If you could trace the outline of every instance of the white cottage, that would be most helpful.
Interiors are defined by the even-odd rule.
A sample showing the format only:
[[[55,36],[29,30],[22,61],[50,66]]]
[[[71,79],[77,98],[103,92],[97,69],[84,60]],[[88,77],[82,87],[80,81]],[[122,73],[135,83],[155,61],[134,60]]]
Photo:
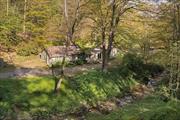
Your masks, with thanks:
[[[65,56],[66,47],[64,46],[53,46],[51,47],[50,47],[46,49],[40,54],[40,58],[46,61],[47,64],[50,65],[57,62],[61,62],[63,58],[64,54]],[[66,60],[70,61],[74,61],[77,60],[80,53],[80,49],[75,46],[69,46],[67,49],[67,53]]]
[[[71,62],[77,61],[78,60],[83,59],[90,63],[95,62],[101,62],[102,58],[102,49],[98,48],[96,48],[92,49],[89,53],[85,53],[80,50],[80,49],[75,46],[71,46],[67,48],[67,53],[66,60],[67,60]],[[57,62],[61,62],[65,53],[66,47],[64,46],[53,46],[51,47],[50,47],[46,49],[40,54],[40,58],[44,60],[45,60],[48,65],[52,65],[52,64]],[[115,48],[113,48],[111,52],[111,58],[116,56],[117,54],[117,49]],[[84,58],[85,56],[85,60]]]

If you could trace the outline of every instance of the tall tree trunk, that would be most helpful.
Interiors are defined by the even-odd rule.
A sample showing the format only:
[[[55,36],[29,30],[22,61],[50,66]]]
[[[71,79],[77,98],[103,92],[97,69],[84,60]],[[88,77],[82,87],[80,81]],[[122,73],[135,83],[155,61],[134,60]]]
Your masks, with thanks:
[[[180,52],[179,54],[180,48],[180,32],[179,34],[180,30],[180,13],[179,4],[178,4],[175,2],[171,3],[173,4],[172,10],[173,14],[173,39],[171,43],[171,57],[172,55],[171,59],[170,64],[171,62],[170,73],[170,77],[169,86],[171,94],[171,97],[173,97],[177,98],[177,92],[179,91],[180,79]]]
[[[121,4],[123,5],[119,8],[118,7],[117,3],[116,5],[116,0],[112,0],[112,6],[111,10],[112,12],[111,21],[110,30],[108,43],[107,56],[107,64],[109,61],[112,49],[115,36],[117,27],[119,23],[120,19],[120,17],[129,9],[133,7],[126,8],[124,7],[128,4],[129,0],[122,0]]]
[[[114,40],[115,32],[114,30],[111,30],[109,37],[108,45],[107,52],[107,59],[108,63],[111,55],[111,53],[112,49]]]
[[[75,30],[76,25],[78,21],[77,20],[80,4],[79,2],[80,2],[79,0],[75,1],[77,2],[77,6],[75,16],[75,18],[73,22],[71,20],[73,19],[69,19],[68,11],[67,0],[64,0],[64,16],[66,24],[66,29],[67,27],[66,32],[65,47],[65,52],[62,60],[61,67],[60,79],[57,80],[55,84],[55,92],[56,92],[60,91],[61,84],[65,76],[64,71],[64,70],[66,63],[66,58],[68,55],[68,49],[71,44],[76,45],[74,41],[73,42],[73,37]]]
[[[106,52],[106,46],[105,33],[105,28],[103,28],[102,31],[102,72],[106,72],[107,70],[107,65]]]
[[[24,0],[24,9],[23,22],[23,32],[25,38],[26,32],[26,17],[27,5],[27,0]]]
[[[115,28],[118,23],[116,22],[120,22],[116,20],[117,18],[115,13],[116,11],[116,6],[115,2],[117,1],[113,0],[112,5],[112,14],[111,19],[110,30],[108,42],[107,55],[107,59],[106,57],[108,63],[109,61],[111,52],[114,40],[115,34]]]
[[[60,78],[55,79],[55,86],[54,91],[55,93],[59,93],[60,91],[61,84],[63,80],[64,76],[64,72],[66,57],[67,53],[68,49],[67,51],[68,47],[68,42],[69,36],[67,32],[67,36],[65,37],[67,37],[65,41],[65,51],[62,61],[60,69]],[[67,4],[67,0],[64,0],[64,16],[66,21],[67,29],[68,27],[68,17]]]
[[[9,13],[9,0],[6,0],[6,14],[8,17]]]
[[[54,93],[59,93],[60,92],[61,84],[64,78],[64,69],[65,61],[65,57],[64,55],[62,62],[61,67],[60,71],[61,69],[60,73],[60,77],[61,78],[57,77],[56,78],[55,69],[52,65],[52,69],[51,67],[52,70],[52,73],[54,77],[55,84],[54,89]]]
[[[68,20],[68,16],[67,5],[67,0],[64,0],[64,14],[66,19]]]
[[[177,82],[176,80],[177,87],[176,85],[176,91],[178,92],[180,85],[180,4],[177,4],[176,7],[177,15],[176,13],[177,18],[176,16],[177,20],[176,19],[177,28],[176,26],[177,31],[176,29],[177,41],[177,47],[176,51],[177,53],[176,52],[177,56],[177,61],[176,65],[177,69],[176,67],[177,70],[176,75]]]
[[[63,77],[59,78],[61,79],[55,78],[55,84],[54,93],[59,93],[60,91],[61,86],[63,79]]]
[[[59,93],[60,91],[61,84],[65,76],[64,73],[65,66],[66,62],[66,58],[68,50],[68,45],[66,40],[65,52],[62,60],[62,61],[60,69],[60,78],[55,78],[55,86],[54,91],[55,93]]]

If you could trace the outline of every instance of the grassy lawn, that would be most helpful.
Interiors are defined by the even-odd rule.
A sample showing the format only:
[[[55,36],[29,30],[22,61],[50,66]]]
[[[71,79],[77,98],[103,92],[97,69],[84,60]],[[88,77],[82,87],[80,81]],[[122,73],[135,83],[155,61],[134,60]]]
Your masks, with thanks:
[[[6,68],[2,68],[5,69],[7,70],[5,71],[12,70],[14,66],[15,69],[16,67],[31,68],[47,68],[47,66],[45,62],[46,61],[41,60],[38,55],[24,56],[20,56],[15,53],[10,53],[11,58],[13,61],[13,63],[9,63],[10,61],[9,57],[7,56],[10,56],[6,53],[3,53],[1,57],[0,55],[0,57],[4,59],[5,63],[6,61],[7,63],[8,64]]]
[[[179,120],[180,118],[180,101],[172,101],[166,102],[162,101],[159,97],[155,96],[152,96],[148,97],[131,105],[126,106],[121,109],[115,111],[110,114],[106,115],[98,114],[91,113],[86,116],[88,120]]]
[[[120,70],[113,69],[113,70],[106,74],[102,74],[102,73],[95,70],[84,73],[71,78],[66,78],[63,82],[59,96],[52,93],[54,86],[54,82],[52,77],[32,77],[17,79],[10,79],[0,80],[0,116],[6,116],[8,115],[13,116],[18,110],[18,113],[23,113],[25,112],[31,115],[44,115],[43,112],[46,115],[50,113],[62,113],[66,112],[71,111],[79,107],[83,104],[87,104],[91,105],[95,104],[99,101],[105,100],[114,96],[124,95],[123,94],[130,89],[130,87],[136,84],[135,80],[128,76],[124,76]]]
[[[45,61],[42,60],[38,57],[40,56],[34,55],[23,57],[24,56],[15,55],[14,57],[14,61],[13,61],[16,66],[18,66],[28,68],[46,68],[47,66],[45,62]]]

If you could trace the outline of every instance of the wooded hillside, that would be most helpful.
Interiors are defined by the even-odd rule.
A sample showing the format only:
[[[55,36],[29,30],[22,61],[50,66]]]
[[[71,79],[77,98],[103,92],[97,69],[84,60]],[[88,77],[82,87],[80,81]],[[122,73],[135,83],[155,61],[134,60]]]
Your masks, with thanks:
[[[24,119],[42,120],[81,119],[97,119],[105,119],[106,117],[123,120],[179,120],[180,116],[179,107],[172,103],[176,101],[179,106],[180,92],[180,0],[0,0],[0,120],[19,120],[19,114],[26,116]],[[154,111],[156,106],[152,101],[157,101],[158,106],[157,115]],[[167,114],[169,114],[176,117],[162,117]],[[148,107],[148,102],[155,108]],[[125,113],[127,109],[133,113]],[[54,53],[55,58],[48,54]],[[95,61],[89,62],[90,57]],[[58,52],[55,48],[61,48]],[[138,111],[138,115],[133,114]],[[141,106],[140,102],[141,100],[143,105]],[[141,113],[140,107],[143,109]],[[133,109],[137,106],[138,109]],[[164,105],[168,108],[163,107]]]

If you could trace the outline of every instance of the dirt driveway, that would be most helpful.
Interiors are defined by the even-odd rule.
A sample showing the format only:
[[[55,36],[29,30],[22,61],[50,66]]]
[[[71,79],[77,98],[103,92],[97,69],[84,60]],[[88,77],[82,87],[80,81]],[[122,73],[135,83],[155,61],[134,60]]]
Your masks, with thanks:
[[[0,79],[12,78],[17,77],[35,76],[46,76],[51,75],[51,70],[49,70],[45,62],[38,57],[40,56],[31,56],[25,57],[19,56],[14,53],[12,53],[13,63],[13,68],[9,68],[1,69],[0,72]],[[86,65],[82,65],[71,67],[69,67],[65,68],[65,73],[67,76],[71,76],[76,74],[84,72],[89,70],[96,69],[101,67],[101,64],[84,64]],[[114,60],[111,64],[110,62],[110,66],[117,65],[117,64]],[[7,55],[4,55],[4,60],[7,60]]]
[[[7,70],[3,72],[2,70],[0,73],[0,79],[12,78],[17,77],[35,76],[46,76],[51,75],[51,70],[43,68],[24,68],[18,67],[20,68],[16,68],[12,70],[8,70],[7,72]],[[99,68],[102,66],[99,64],[85,64],[87,65],[82,65],[73,67],[69,67],[65,68],[65,74],[68,76],[70,76],[80,73],[93,69]]]

